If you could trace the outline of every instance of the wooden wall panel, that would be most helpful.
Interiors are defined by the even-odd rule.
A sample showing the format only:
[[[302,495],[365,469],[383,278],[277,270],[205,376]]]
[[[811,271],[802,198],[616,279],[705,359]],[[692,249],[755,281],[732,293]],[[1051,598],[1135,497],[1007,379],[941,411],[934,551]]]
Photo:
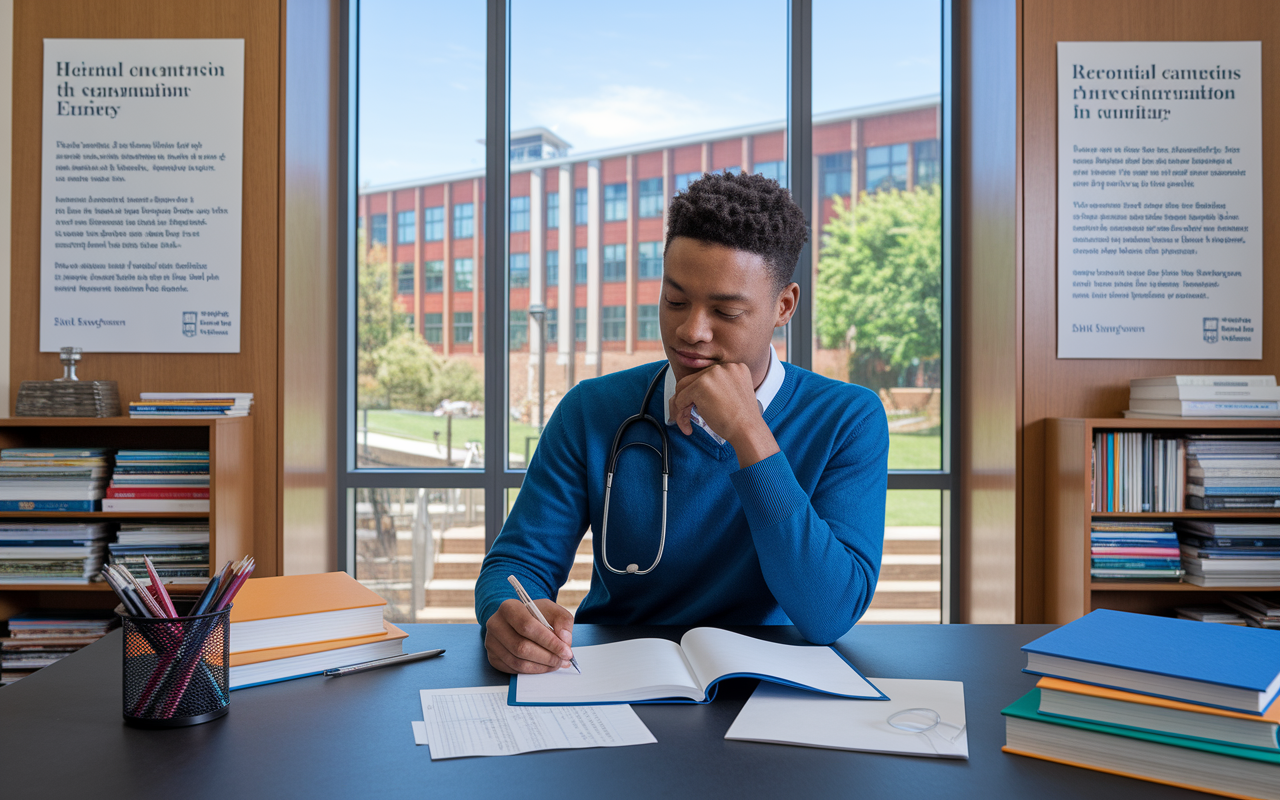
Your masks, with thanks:
[[[1023,39],[1024,266],[1025,307],[1023,395],[1024,451],[1021,467],[1022,525],[1025,534],[1022,568],[1027,579],[1023,598],[1025,623],[1040,621],[1044,603],[1039,580],[1046,568],[1041,532],[1045,518],[1044,493],[1045,423],[1048,417],[1116,417],[1127,406],[1129,378],[1174,373],[1280,373],[1280,282],[1273,278],[1280,266],[1275,245],[1280,235],[1280,160],[1270,156],[1280,151],[1280,4],[1270,0],[1027,0],[1024,6]],[[1114,41],[1196,41],[1237,40],[1262,41],[1263,149],[1263,204],[1269,212],[1264,219],[1264,295],[1263,358],[1257,361],[1164,360],[1060,360],[1056,358],[1056,42],[1061,41]]]
[[[1018,51],[1018,0],[957,0],[955,9],[960,67],[956,82],[956,151],[961,194],[956,211],[960,243],[959,308],[962,327],[959,371],[961,443],[959,474],[962,495],[959,558],[960,598],[955,621],[982,623],[1018,622],[1019,562],[1019,532],[1017,508],[1017,465],[1019,418],[1019,334],[1021,325],[1019,248]]]
[[[21,379],[50,379],[61,374],[57,354],[38,353],[39,253],[43,38],[243,38],[245,42],[245,79],[241,354],[88,354],[81,376],[117,380],[124,401],[136,398],[140,391],[253,391],[256,397],[252,416],[255,443],[254,546],[260,576],[278,573],[277,527],[278,307],[280,77],[281,7],[279,0],[219,0],[203,3],[177,3],[165,0],[17,0],[14,5],[13,153],[10,325],[11,403]]]
[[[336,568],[336,498],[337,302],[337,159],[340,4],[334,0],[288,0],[285,9],[283,93],[284,119],[281,143],[282,221],[280,286],[282,359],[280,371],[281,419],[279,448],[281,457],[280,562],[282,575],[330,571]]]

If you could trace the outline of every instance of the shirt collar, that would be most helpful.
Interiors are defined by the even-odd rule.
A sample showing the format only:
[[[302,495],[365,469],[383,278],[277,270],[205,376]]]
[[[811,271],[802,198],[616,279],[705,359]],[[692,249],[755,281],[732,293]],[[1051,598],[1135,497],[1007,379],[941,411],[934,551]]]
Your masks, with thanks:
[[[762,417],[783,385],[785,375],[783,367],[772,345],[769,346],[770,362],[765,378],[755,392]],[[668,369],[665,378],[664,387],[663,408],[667,426],[676,424],[670,415],[670,401],[674,394],[677,381],[672,370]],[[694,421],[722,445],[726,441],[713,432],[697,412],[695,407],[691,415]]]

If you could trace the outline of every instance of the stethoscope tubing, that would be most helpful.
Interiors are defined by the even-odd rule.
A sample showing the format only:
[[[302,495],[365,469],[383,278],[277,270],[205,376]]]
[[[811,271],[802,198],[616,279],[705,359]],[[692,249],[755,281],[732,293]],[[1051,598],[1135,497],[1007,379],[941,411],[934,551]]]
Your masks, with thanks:
[[[664,424],[647,411],[655,391],[668,367],[665,363],[651,381],[644,397],[639,413],[629,417],[617,428],[606,462],[606,485],[601,536],[601,560],[605,568],[612,573],[622,575],[644,575],[653,571],[661,560],[664,549],[667,524],[667,500],[670,469],[668,435]],[[641,571],[637,563],[630,564],[623,570],[615,569],[608,560],[607,549],[608,524],[612,485],[620,452],[631,446],[647,447],[659,454],[662,464],[662,514],[659,546],[654,562],[647,568]],[[646,442],[633,442],[619,446],[626,431],[630,426],[639,423],[652,424],[661,438],[661,451]]]

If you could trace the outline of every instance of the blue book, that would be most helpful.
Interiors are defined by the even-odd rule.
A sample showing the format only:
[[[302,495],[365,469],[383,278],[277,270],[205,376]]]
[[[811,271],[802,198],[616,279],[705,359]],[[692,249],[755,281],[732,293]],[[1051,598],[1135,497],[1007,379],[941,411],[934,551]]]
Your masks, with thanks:
[[[91,500],[72,500],[68,501],[54,500],[0,500],[0,511],[53,512],[84,512],[98,510],[99,501]]]
[[[1091,568],[1096,569],[1175,569],[1181,566],[1180,558],[1162,558],[1122,557],[1110,558],[1096,557],[1091,559]]]
[[[1026,672],[1259,715],[1265,712],[1280,691],[1280,638],[1275,631],[1258,628],[1208,624],[1194,621],[1098,609],[1022,647],[1028,656]]]

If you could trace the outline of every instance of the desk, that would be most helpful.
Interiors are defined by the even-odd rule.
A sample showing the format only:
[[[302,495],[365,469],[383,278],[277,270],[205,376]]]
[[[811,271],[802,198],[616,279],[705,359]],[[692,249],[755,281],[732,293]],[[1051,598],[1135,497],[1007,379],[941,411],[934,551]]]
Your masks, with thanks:
[[[756,683],[744,680],[726,682],[712,705],[634,705],[658,743],[626,748],[544,752],[514,756],[430,762],[428,748],[414,746],[410,721],[422,718],[418,689],[504,684],[507,677],[487,666],[476,625],[407,625],[406,652],[446,647],[442,658],[335,679],[317,677],[235,691],[226,718],[192,728],[156,731],[127,728],[121,721],[121,633],[117,630],[93,645],[9,687],[0,688],[0,794],[7,798],[126,796],[187,798],[506,798],[526,800],[537,798],[891,798],[937,800],[1008,798],[1118,800],[1201,798],[1205,795],[1001,753],[1005,726],[999,710],[1034,686],[1018,647],[1051,630],[1051,626],[857,626],[836,645],[867,676],[962,680],[965,684],[970,756],[969,762],[835,751],[723,740],[725,733]],[[582,625],[575,632],[576,644],[593,644],[641,635],[678,639],[681,629],[627,628]],[[737,628],[742,632],[792,644],[803,643],[792,628]]]

